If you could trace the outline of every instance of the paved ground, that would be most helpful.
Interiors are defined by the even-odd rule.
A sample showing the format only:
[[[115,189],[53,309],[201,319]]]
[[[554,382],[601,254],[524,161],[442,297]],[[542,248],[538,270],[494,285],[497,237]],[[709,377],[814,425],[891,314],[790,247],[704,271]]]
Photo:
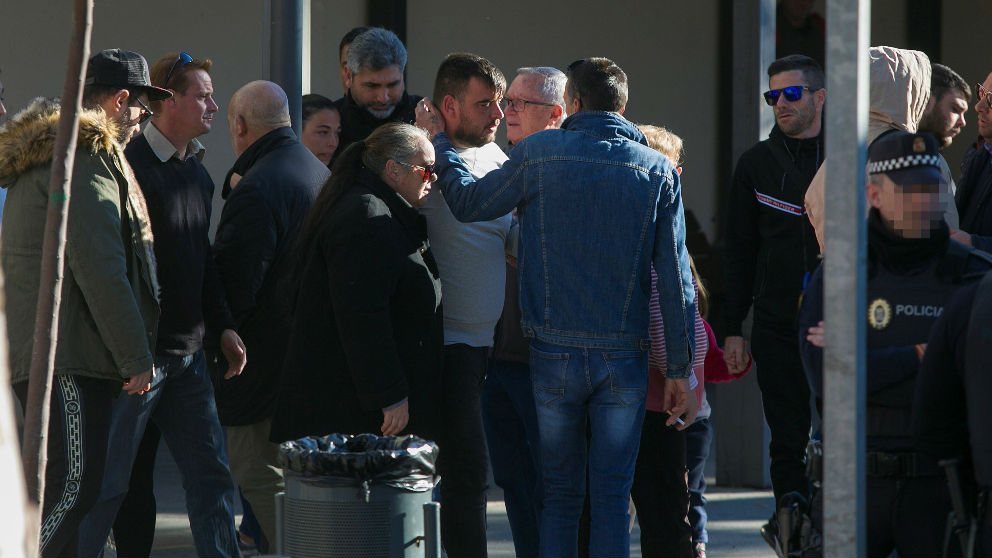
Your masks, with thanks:
[[[772,499],[770,491],[712,487],[708,493],[708,526],[710,541],[708,555],[714,558],[729,557],[752,557],[773,558],[774,554],[759,535],[758,528],[771,515]],[[195,556],[186,513],[181,482],[173,460],[163,445],[158,456],[155,488],[159,511],[155,542],[152,557],[178,557]],[[514,557],[511,537],[501,493],[497,490],[491,491],[488,507],[488,525],[489,555],[494,558]],[[639,532],[636,526],[632,538],[631,556],[640,556]]]

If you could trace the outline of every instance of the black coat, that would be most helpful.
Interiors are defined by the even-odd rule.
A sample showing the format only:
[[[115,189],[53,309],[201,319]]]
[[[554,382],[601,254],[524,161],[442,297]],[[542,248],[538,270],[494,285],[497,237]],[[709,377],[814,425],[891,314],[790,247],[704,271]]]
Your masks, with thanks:
[[[291,293],[286,283],[292,270],[291,255],[302,222],[318,192],[329,176],[329,170],[299,142],[290,128],[284,127],[270,132],[253,143],[236,161],[231,171],[244,176],[233,190],[226,183],[223,192],[226,199],[217,230],[213,251],[237,330],[246,346],[247,364],[242,374],[230,380],[221,378],[228,366],[219,354],[212,373],[219,416],[223,425],[233,426],[257,423],[272,415],[279,376],[287,345],[290,322]]]
[[[343,194],[323,220],[317,236],[306,250],[293,320],[291,338],[272,426],[272,441],[281,442],[309,435],[379,433],[383,418],[381,409],[409,398],[410,423],[404,432],[435,440],[439,420],[443,343],[441,287],[436,264],[428,246],[426,220],[375,175],[363,170],[356,184]]]
[[[823,134],[807,139],[788,138],[775,125],[768,138],[742,154],[735,169],[726,214],[726,257],[727,301],[726,305],[727,335],[740,335],[741,326],[753,302],[755,322],[791,332],[795,324],[800,294],[804,286],[804,275],[816,268],[819,249],[813,230],[805,213],[804,197],[810,182],[823,160]],[[774,142],[786,150],[803,180],[798,184],[774,156],[769,145]]]
[[[972,242],[974,247],[987,251],[992,250],[992,155],[983,147],[978,147],[976,152],[962,164],[962,175],[958,181],[955,201],[960,218],[960,229],[973,235]]]
[[[394,122],[413,124],[415,120],[415,107],[422,97],[404,92],[393,112],[388,117],[381,119],[374,116],[364,108],[356,104],[348,91],[343,97],[334,102],[338,107],[341,119],[341,131],[339,135],[339,143],[334,159],[353,143],[367,138],[375,129],[384,124]]]

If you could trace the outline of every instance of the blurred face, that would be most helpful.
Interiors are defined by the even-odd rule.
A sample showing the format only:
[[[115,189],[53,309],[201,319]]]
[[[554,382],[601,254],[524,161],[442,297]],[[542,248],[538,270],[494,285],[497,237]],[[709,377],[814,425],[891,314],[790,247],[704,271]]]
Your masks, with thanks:
[[[779,96],[773,108],[777,125],[785,135],[794,138],[802,138],[813,137],[819,134],[819,113],[826,95],[823,90],[815,91],[803,90],[802,97],[795,101],[789,101],[784,94]],[[793,86],[809,86],[800,70],[792,70],[772,75],[769,80],[769,89],[775,90]]]
[[[539,105],[533,102],[543,102],[538,94],[538,88],[544,78],[530,74],[521,74],[514,79],[507,91],[505,98],[507,102],[505,110],[505,117],[507,129],[507,138],[511,144],[515,144],[532,134],[542,130],[557,127],[554,117],[556,111],[555,107]],[[531,103],[521,103],[521,101],[531,101]]]
[[[325,109],[315,113],[304,123],[301,136],[302,143],[322,162],[326,165],[330,162],[339,144],[339,136],[341,129],[341,123],[338,111],[330,109]]]
[[[502,95],[496,91],[479,78],[472,77],[460,99],[455,99],[455,118],[454,129],[448,133],[455,147],[481,147],[495,140],[496,131],[504,114],[498,105]]]
[[[211,78],[208,73],[200,69],[190,71],[188,75],[189,82],[184,92],[174,91],[174,96],[163,103],[163,117],[169,120],[170,124],[191,140],[210,131],[214,114],[219,109],[213,98],[213,90]]]
[[[430,168],[435,163],[435,156],[433,147],[430,142],[422,139],[419,152],[408,162],[399,162],[390,160],[391,165],[395,165],[390,186],[403,198],[414,207],[418,208],[422,206],[430,190],[431,185],[437,178],[436,174],[430,172],[425,179],[425,168]]]
[[[975,106],[975,111],[977,115],[978,127],[980,135],[988,141],[992,138],[992,106],[990,106],[991,99],[976,91],[976,96],[978,99]],[[982,85],[987,90],[992,88],[992,74],[991,72]]]
[[[938,100],[931,99],[927,110],[922,118],[918,128],[920,132],[932,133],[942,148],[951,144],[953,139],[962,129],[966,124],[964,115],[968,106],[963,94],[956,89],[947,92]]]
[[[384,119],[391,115],[403,94],[405,86],[402,71],[398,65],[393,65],[377,71],[365,71],[354,74],[351,78],[351,85],[349,90],[355,103],[377,118]]]
[[[944,208],[946,204],[946,189],[939,183],[927,184],[899,185],[892,181],[886,174],[876,175],[878,184],[869,183],[867,189],[868,203],[878,210],[884,223],[895,233],[904,238],[928,238],[933,230],[938,227],[944,216]]]

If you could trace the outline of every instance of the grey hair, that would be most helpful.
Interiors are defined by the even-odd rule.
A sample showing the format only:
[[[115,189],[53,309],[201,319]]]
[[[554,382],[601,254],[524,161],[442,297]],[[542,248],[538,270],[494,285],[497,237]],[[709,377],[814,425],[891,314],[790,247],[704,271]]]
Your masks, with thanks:
[[[537,92],[543,102],[547,102],[556,104],[565,109],[564,91],[567,80],[567,76],[562,72],[556,68],[547,66],[541,67],[523,67],[517,69],[517,75],[535,75],[543,78]]]
[[[377,128],[365,141],[365,149],[362,155],[362,162],[368,169],[381,176],[385,169],[387,161],[391,159],[403,163],[410,163],[415,156],[420,152],[424,141],[430,144],[430,137],[426,131],[413,125],[402,123],[388,123]]]
[[[367,71],[379,71],[393,65],[398,66],[401,72],[405,70],[407,59],[407,51],[400,39],[391,31],[376,27],[367,30],[356,37],[349,47],[347,55],[347,66],[352,75]]]

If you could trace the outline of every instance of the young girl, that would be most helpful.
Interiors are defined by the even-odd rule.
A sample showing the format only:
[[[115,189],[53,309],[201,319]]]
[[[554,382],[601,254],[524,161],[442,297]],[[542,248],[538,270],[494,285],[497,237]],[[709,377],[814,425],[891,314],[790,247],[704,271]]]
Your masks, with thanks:
[[[661,312],[655,287],[656,275],[652,268],[652,296],[650,304],[650,330],[652,341],[649,357],[649,383],[645,416],[631,496],[636,508],[641,530],[641,548],[643,557],[668,556],[704,558],[707,540],[706,527],[704,470],[712,433],[709,418],[711,410],[705,398],[704,381],[727,381],[736,378],[727,372],[720,350],[707,323],[703,320],[707,307],[707,294],[689,256],[697,300],[694,325],[695,347],[693,364],[694,384],[700,407],[694,423],[683,432],[664,425],[669,416],[662,411],[666,356]],[[662,127],[639,125],[651,147],[669,158],[681,175],[682,139]],[[716,366],[722,366],[722,372]]]

